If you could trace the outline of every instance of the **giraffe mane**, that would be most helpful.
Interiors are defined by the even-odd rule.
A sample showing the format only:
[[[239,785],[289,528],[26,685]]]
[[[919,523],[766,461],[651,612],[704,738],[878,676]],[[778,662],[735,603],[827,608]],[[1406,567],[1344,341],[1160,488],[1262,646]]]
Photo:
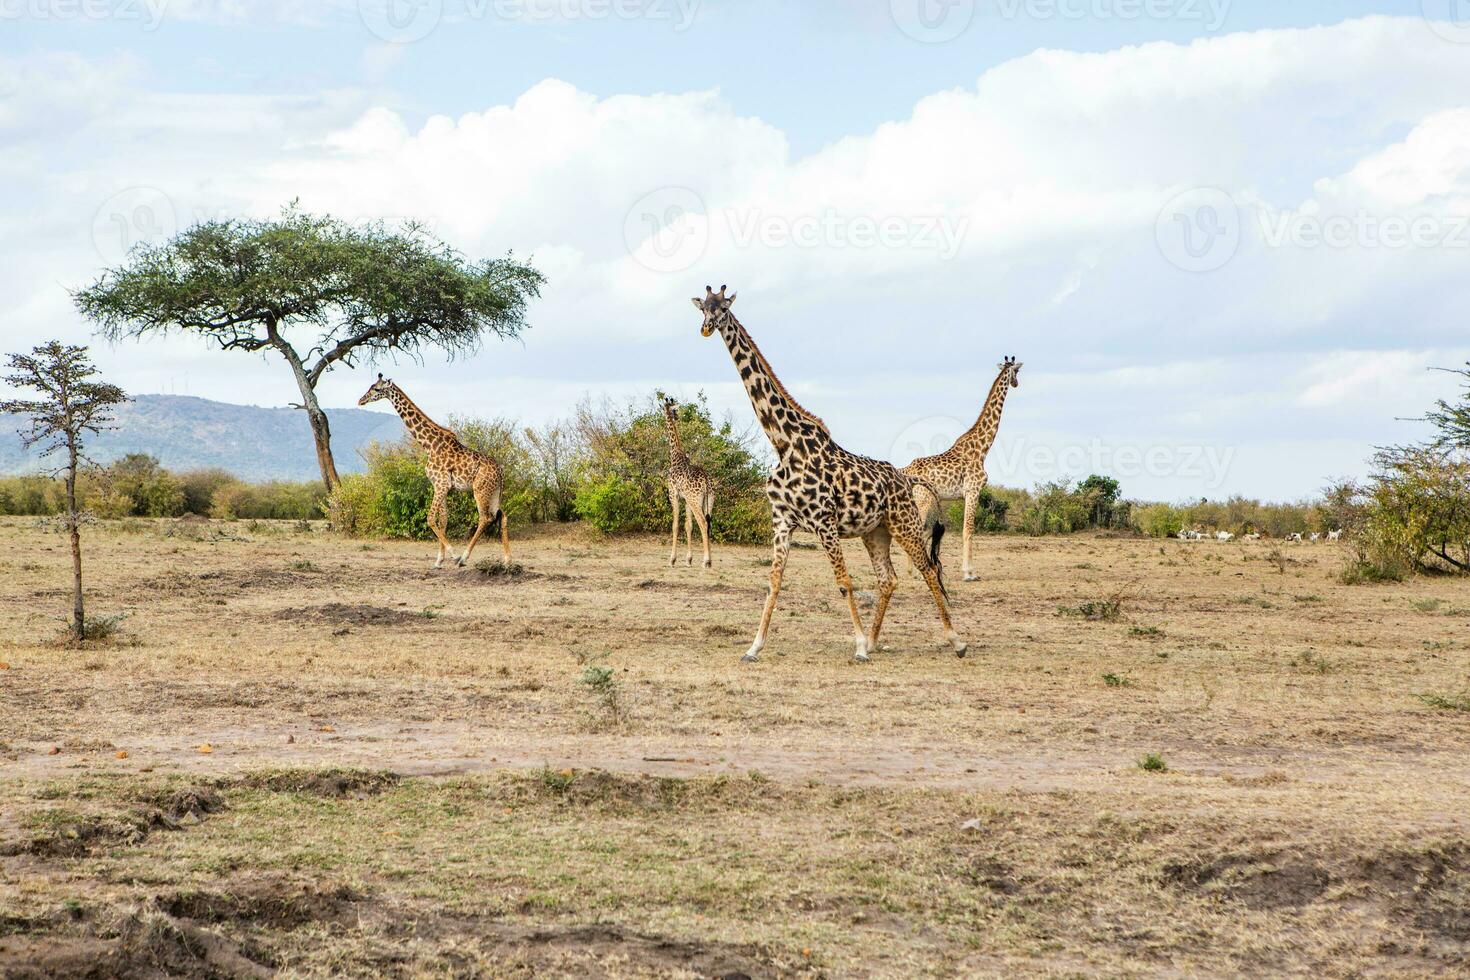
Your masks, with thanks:
[[[826,424],[822,419],[804,408],[789,392],[753,339],[732,313],[730,318],[741,331],[752,350],[753,354],[780,395],[805,417],[814,423],[822,432],[830,437],[831,433]]]
[[[1007,381],[1011,365],[1005,365],[1001,369],[996,379],[992,385],[976,421],[966,434],[970,434],[979,429],[986,415],[997,396],[998,392],[1002,390],[1002,383]]]

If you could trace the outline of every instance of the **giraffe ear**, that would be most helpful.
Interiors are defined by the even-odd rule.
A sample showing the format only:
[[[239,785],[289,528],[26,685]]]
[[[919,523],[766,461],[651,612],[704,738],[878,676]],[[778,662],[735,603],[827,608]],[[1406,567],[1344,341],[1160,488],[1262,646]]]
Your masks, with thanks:
[[[690,298],[692,303],[696,309],[703,310],[703,301],[697,297]]]
[[[725,304],[727,308],[733,304],[738,294],[732,291],[726,299]]]

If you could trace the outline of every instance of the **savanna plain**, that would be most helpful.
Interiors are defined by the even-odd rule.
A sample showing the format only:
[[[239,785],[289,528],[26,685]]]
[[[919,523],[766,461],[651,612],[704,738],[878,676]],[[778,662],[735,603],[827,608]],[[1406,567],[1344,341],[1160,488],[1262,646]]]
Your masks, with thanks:
[[[76,649],[59,642],[70,574],[65,539],[26,519],[0,523],[0,976],[514,976],[1465,975],[1470,937],[1470,592],[1453,578],[1344,586],[1339,546],[1163,541],[1121,537],[977,538],[978,583],[960,583],[954,542],[945,551],[956,621],[971,647],[963,660],[944,648],[927,590],[900,559],[901,584],[871,664],[853,664],[846,609],[820,551],[796,549],[762,662],[742,664],[767,586],[767,548],[717,547],[714,569],[668,567],[666,540],[598,537],[580,528],[513,528],[514,564],[484,546],[473,567],[432,572],[427,544],[350,542],[314,524],[117,521],[87,529],[87,576],[91,614],[122,617],[111,638]],[[861,545],[847,543],[859,588],[872,586]]]

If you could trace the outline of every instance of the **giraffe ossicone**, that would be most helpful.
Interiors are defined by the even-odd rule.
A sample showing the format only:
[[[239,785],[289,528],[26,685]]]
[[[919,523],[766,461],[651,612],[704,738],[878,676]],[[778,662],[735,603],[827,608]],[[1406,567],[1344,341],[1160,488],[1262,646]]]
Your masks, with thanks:
[[[947,642],[960,657],[968,650],[952,626],[938,552],[945,525],[935,521],[926,541],[925,519],[915,500],[916,481],[889,464],[854,454],[837,445],[824,423],[801,406],[789,392],[731,310],[736,294],[707,287],[705,297],[691,300],[702,316],[701,335],[721,333],[760,424],[779,459],[766,484],[772,508],[773,552],[769,591],[756,636],[743,659],[754,662],[764,647],[782,582],[793,533],[800,530],[816,534],[831,563],[839,592],[847,601],[854,632],[854,659],[863,663],[878,646],[878,638],[897,580],[889,552],[895,539],[922,574],[933,595]],[[841,546],[841,538],[862,538],[879,582],[870,628],[865,632]]]
[[[501,467],[493,458],[464,446],[453,431],[434,422],[394,383],[379,373],[377,379],[358,401],[360,407],[379,400],[388,400],[396,410],[409,433],[425,454],[425,470],[433,489],[433,498],[427,514],[427,523],[439,543],[439,554],[433,568],[442,568],[450,548],[447,536],[447,494],[453,489],[470,491],[474,495],[479,523],[463,555],[454,560],[461,567],[467,565],[476,545],[486,530],[498,523],[505,562],[511,559],[507,523],[501,505],[503,483]]]

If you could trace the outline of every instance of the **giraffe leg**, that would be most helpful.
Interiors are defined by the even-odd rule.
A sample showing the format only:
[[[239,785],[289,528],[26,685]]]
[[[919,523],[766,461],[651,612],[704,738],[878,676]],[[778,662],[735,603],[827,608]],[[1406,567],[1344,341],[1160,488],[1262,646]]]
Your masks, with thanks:
[[[439,553],[434,568],[438,569],[442,568],[449,545],[446,535],[447,521],[447,509],[446,502],[448,490],[448,484],[436,482],[434,486],[434,495],[427,514],[427,524],[439,542]]]
[[[890,600],[897,587],[897,577],[890,557],[891,535],[886,528],[881,526],[863,537],[864,544],[870,556],[878,583],[877,602],[868,637],[868,649],[872,651],[878,650],[878,639]]]
[[[791,540],[791,530],[784,526],[779,526],[774,529],[773,540],[773,555],[768,596],[756,636],[751,646],[742,659],[745,662],[756,662],[760,652],[764,647],[771,620],[780,591]]]
[[[489,489],[482,486],[475,486],[474,495],[478,518],[477,528],[469,540],[464,553],[457,561],[458,566],[463,567],[467,566],[472,553],[478,541],[491,521],[491,516],[494,512],[491,502]]]
[[[508,520],[497,500],[497,513],[500,526],[500,533],[504,558],[507,565],[511,562],[511,553],[508,534]]]
[[[889,531],[909,556],[915,568],[919,569],[930,589],[937,606],[946,641],[951,644],[957,656],[964,657],[968,646],[955,631],[950,618],[947,599],[941,577],[941,566],[932,559],[922,535],[922,523],[915,512],[906,519],[890,520]]]
[[[684,517],[686,552],[686,566],[692,567],[692,534],[694,518],[694,503],[686,498],[684,508]]]
[[[680,512],[680,498],[677,492],[670,489],[669,496],[673,517],[672,521],[671,544],[671,550],[669,562],[670,567],[676,566],[677,556],[678,531]]]
[[[964,502],[964,523],[962,539],[963,545],[963,557],[962,564],[964,581],[971,582],[978,580],[979,576],[974,574],[972,570],[972,540],[974,520],[979,500],[979,489],[966,491]]]
[[[864,631],[852,587],[852,582],[845,563],[845,557],[842,551],[840,540],[834,531],[827,529],[818,532],[818,537],[831,563],[839,591],[847,600],[855,634],[855,646],[854,660],[861,662],[867,661],[869,651],[867,637]]]
[[[703,567],[709,569],[712,565],[709,535],[709,517],[705,506],[709,499],[708,495],[701,497],[701,505],[695,512],[695,519],[701,533],[703,553]]]

